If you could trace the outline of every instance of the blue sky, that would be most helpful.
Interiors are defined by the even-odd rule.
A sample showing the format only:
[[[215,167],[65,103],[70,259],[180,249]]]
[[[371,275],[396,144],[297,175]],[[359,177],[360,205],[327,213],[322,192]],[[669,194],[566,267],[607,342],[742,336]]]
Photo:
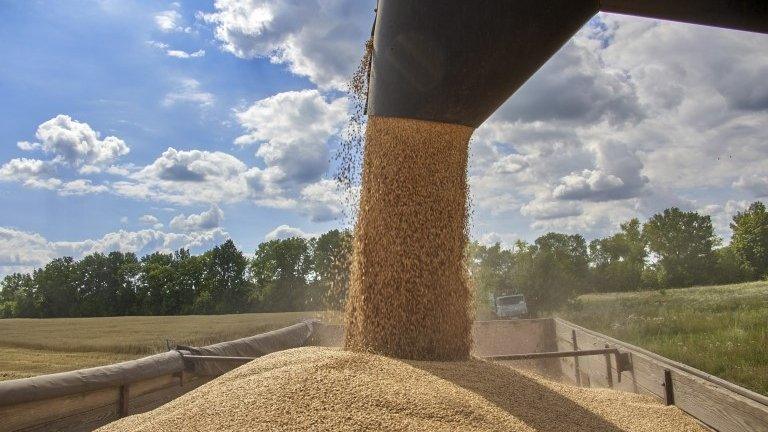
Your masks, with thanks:
[[[198,251],[231,237],[248,253],[266,238],[316,234],[342,225],[340,194],[330,179],[333,166],[329,161],[350,112],[343,85],[356,65],[371,25],[373,1],[346,0],[132,1],[104,0],[28,1],[0,0],[0,203],[0,273],[31,269],[54,257],[120,249],[141,253],[185,247]],[[589,238],[609,233],[631,216],[643,219],[671,204],[711,214],[720,234],[727,240],[729,217],[752,201],[768,195],[768,36],[602,14],[592,20],[476,133],[471,144],[470,177],[475,213],[471,235],[485,242],[530,240],[547,231],[581,232]]]

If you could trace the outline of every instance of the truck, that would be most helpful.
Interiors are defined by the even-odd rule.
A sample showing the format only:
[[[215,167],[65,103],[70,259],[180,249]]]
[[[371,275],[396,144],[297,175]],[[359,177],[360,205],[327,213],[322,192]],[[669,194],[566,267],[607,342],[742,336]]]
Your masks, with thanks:
[[[526,301],[524,295],[520,294],[513,294],[511,295],[505,295],[494,298],[494,311],[497,317],[504,319],[519,318],[526,316],[528,313]]]

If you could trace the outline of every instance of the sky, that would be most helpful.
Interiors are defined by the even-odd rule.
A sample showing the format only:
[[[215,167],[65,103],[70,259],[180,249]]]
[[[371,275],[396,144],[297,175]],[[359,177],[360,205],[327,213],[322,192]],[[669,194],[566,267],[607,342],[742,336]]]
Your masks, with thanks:
[[[309,236],[345,226],[342,193],[333,181],[333,158],[352,108],[344,86],[358,63],[373,20],[374,0],[256,0],[176,1],[84,0],[42,1],[0,0],[0,236],[0,275],[31,270],[56,257],[120,250],[142,254],[186,248],[198,253],[230,238],[248,254],[262,241],[296,235]],[[473,209],[471,236],[484,243],[530,241],[549,231],[583,234],[588,239],[611,234],[620,223],[636,216],[642,220],[671,205],[711,215],[718,234],[728,242],[730,217],[756,200],[768,200],[768,35],[599,13],[474,134],[470,148],[469,178]]]

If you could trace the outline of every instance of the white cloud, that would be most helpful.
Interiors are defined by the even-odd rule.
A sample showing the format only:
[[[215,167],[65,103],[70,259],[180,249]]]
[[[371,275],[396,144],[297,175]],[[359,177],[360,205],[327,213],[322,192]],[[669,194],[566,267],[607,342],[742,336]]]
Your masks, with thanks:
[[[581,215],[583,212],[581,205],[575,202],[559,201],[533,200],[522,206],[520,212],[525,216],[529,216],[537,220],[557,219],[562,218]]]
[[[181,50],[167,50],[166,53],[168,56],[178,58],[184,59],[193,58],[197,58],[205,56],[205,50],[201,49],[193,52],[188,52]]]
[[[734,187],[748,190],[756,197],[768,197],[768,175],[763,175],[753,174],[751,175],[741,175],[733,184]]]
[[[0,166],[0,178],[9,181],[22,181],[30,178],[47,177],[55,174],[55,166],[49,162],[36,159],[20,158],[15,158]]]
[[[624,183],[620,178],[614,175],[605,173],[601,170],[590,170],[586,169],[579,173],[572,173],[562,178],[562,184],[556,187],[553,194],[556,198],[565,199],[583,199],[592,196],[610,195],[610,193],[623,187]]]
[[[170,227],[175,230],[188,232],[210,230],[219,227],[224,217],[223,211],[214,203],[209,209],[198,214],[191,214],[187,216],[180,214],[176,216],[171,220]]]
[[[76,167],[85,165],[96,166],[101,166],[111,163],[121,156],[128,154],[130,149],[124,141],[114,136],[108,136],[101,140],[99,132],[95,131],[86,123],[74,120],[68,115],[61,114],[39,125],[35,135],[40,143],[19,143],[19,147],[25,150],[41,149],[45,152],[55,156],[54,161]]]
[[[215,96],[211,93],[202,90],[200,82],[191,78],[185,78],[178,81],[177,87],[172,91],[166,94],[161,102],[163,106],[170,107],[180,103],[190,103],[204,108],[213,105],[215,101]]]
[[[17,147],[22,150],[25,151],[32,151],[37,150],[41,148],[41,144],[37,143],[33,143],[26,141],[21,141],[17,142]]]
[[[324,179],[316,183],[311,184],[303,188],[300,193],[300,211],[309,216],[312,221],[317,222],[323,222],[337,219],[342,215],[344,195],[337,182],[328,179]]]
[[[215,0],[215,13],[200,13],[199,17],[215,26],[214,32],[223,49],[241,58],[267,57],[274,63],[286,64],[291,72],[307,77],[322,88],[343,88],[362,56],[364,43],[370,33],[375,3],[371,0]]]
[[[172,32],[184,32],[188,33],[191,32],[191,28],[184,25],[183,19],[180,13],[175,10],[168,10],[157,13],[154,17],[155,25],[163,32],[169,33]]]
[[[266,190],[279,188],[282,183],[304,184],[318,180],[327,169],[329,164],[329,154],[327,142],[332,136],[338,133],[347,118],[348,103],[345,97],[328,101],[316,90],[303,90],[280,93],[258,101],[246,109],[235,113],[238,121],[248,133],[239,137],[234,142],[240,145],[260,143],[256,154],[263,159],[267,167],[265,172],[254,179],[256,189]],[[279,183],[274,186],[268,183]]]
[[[265,241],[278,240],[282,240],[290,238],[295,237],[309,238],[314,236],[314,234],[307,233],[302,230],[298,228],[287,225],[280,225],[265,235]]]
[[[226,153],[195,150],[186,151],[168,148],[158,159],[136,172],[129,175],[126,180],[113,183],[113,189],[120,195],[141,199],[149,199],[169,202],[182,205],[189,205],[198,203],[236,202],[245,199],[249,194],[245,176],[248,167],[237,158]]]
[[[514,233],[508,233],[489,232],[481,234],[477,241],[481,244],[487,246],[492,246],[498,243],[504,248],[511,249],[514,245],[516,241],[520,239],[518,235]]]
[[[157,41],[152,40],[148,40],[146,43],[150,46],[161,50],[165,50],[169,48],[169,45],[165,43]]]
[[[503,232],[511,222],[531,228],[519,235],[531,239],[545,230],[576,231],[591,235],[607,235],[620,222],[634,216],[643,219],[672,205],[691,210],[701,207],[700,203],[742,202],[747,196],[768,197],[768,128],[768,87],[760,77],[768,74],[768,36],[705,27],[601,14],[591,25],[585,27],[480,128],[473,136],[469,175],[476,217],[485,232]]]
[[[136,231],[121,230],[105,234],[102,238],[77,241],[49,241],[39,234],[0,226],[0,275],[16,272],[27,272],[37,267],[42,266],[52,259],[63,256],[71,256],[78,258],[88,254],[98,252],[107,253],[113,251],[132,252],[141,255],[157,251],[168,252],[182,248],[186,248],[199,252],[221,243],[230,236],[220,228],[207,231],[181,234],[164,232],[151,229]]]
[[[74,195],[76,196],[99,193],[104,193],[109,191],[109,186],[93,184],[91,180],[85,179],[79,179],[71,181],[62,184],[58,191],[59,195],[66,196]]]
[[[146,214],[139,217],[139,222],[140,222],[145,225],[151,226],[155,229],[160,229],[164,226],[155,215]]]
[[[59,189],[63,183],[60,179],[53,177],[56,171],[54,164],[48,161],[44,161],[36,159],[18,158],[11,160],[0,166],[0,181],[13,182],[18,182],[29,188],[53,190]]]

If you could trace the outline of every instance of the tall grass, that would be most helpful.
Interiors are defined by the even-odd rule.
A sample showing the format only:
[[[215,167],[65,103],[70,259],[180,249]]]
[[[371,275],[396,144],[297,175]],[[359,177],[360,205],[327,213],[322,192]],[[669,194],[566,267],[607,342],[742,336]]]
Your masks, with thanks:
[[[614,293],[581,296],[572,309],[562,311],[559,315],[582,326],[601,332],[689,365],[768,396],[768,281],[741,284],[633,293]]]

